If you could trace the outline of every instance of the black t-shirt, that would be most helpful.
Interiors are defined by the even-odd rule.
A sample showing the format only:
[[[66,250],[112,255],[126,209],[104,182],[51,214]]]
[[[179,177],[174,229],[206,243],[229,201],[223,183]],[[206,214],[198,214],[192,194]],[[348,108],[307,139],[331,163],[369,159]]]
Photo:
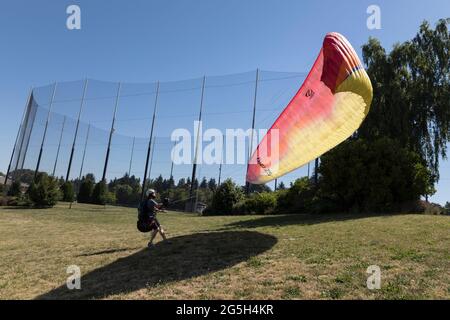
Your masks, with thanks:
[[[142,206],[142,209],[140,219],[142,219],[149,220],[154,218],[155,216],[156,210],[156,206],[159,204],[153,199],[147,199],[149,200],[144,200],[144,202]]]

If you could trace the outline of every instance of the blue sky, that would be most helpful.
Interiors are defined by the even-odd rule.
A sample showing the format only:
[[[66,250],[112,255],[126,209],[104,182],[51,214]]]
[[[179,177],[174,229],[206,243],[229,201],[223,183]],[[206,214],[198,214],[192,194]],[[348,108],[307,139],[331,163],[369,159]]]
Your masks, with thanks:
[[[396,42],[408,40],[415,35],[421,22],[426,19],[434,24],[439,18],[450,17],[450,2],[446,0],[393,1],[361,0],[348,1],[248,0],[183,0],[82,1],[48,0],[34,1],[17,0],[3,1],[0,13],[0,113],[2,121],[0,127],[0,170],[5,173],[29,87],[49,84],[55,81],[77,80],[87,77],[100,80],[134,82],[169,81],[196,78],[205,75],[219,75],[243,72],[256,69],[304,72],[309,70],[318,52],[324,35],[331,31],[341,32],[348,38],[358,52],[369,36],[378,37],[386,48],[390,48]],[[438,186],[438,192],[433,200],[442,203],[450,200],[450,166],[448,161],[441,166],[442,179]],[[82,30],[70,31],[66,28],[66,7],[72,4],[80,5],[82,15]],[[366,26],[367,8],[371,3],[381,7],[382,30],[368,30]]]

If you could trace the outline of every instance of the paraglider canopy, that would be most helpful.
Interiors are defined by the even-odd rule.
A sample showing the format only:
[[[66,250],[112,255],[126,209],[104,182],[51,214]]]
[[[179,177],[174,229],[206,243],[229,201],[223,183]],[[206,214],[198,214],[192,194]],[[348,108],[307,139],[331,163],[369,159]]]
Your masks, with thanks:
[[[269,130],[260,143],[249,160],[246,179],[249,183],[256,184],[266,183],[284,175],[304,165],[325,153],[350,137],[360,126],[369,111],[373,95],[371,82],[356,53],[345,37],[338,33],[328,33],[325,38],[320,53],[302,86]]]

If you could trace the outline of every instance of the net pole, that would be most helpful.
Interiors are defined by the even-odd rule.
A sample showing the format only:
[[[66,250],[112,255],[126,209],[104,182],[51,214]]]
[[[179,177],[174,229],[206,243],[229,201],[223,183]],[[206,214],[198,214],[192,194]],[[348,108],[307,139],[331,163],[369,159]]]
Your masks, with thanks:
[[[222,153],[221,160],[219,166],[219,171],[218,182],[217,186],[220,186],[221,182],[222,167],[223,163],[224,154],[223,150],[224,146],[225,138],[223,135]]]
[[[23,113],[19,127],[13,147],[9,164],[7,170],[4,182],[4,185],[8,184],[7,183],[11,168],[14,157],[16,153],[17,145],[19,139],[20,133],[21,132],[23,128],[27,128],[24,126],[25,116],[30,105],[30,104],[33,88],[31,88],[28,97]],[[23,136],[21,145],[23,145],[23,142],[24,136]],[[20,155],[20,148],[19,150],[19,157]],[[19,158],[17,162],[18,164],[19,160]],[[17,165],[16,168],[17,170]]]
[[[46,121],[45,125],[44,132],[42,140],[39,154],[35,171],[34,176],[35,180],[36,179],[39,169],[43,151],[43,149],[46,137],[49,122],[55,96],[57,87],[57,83],[55,83],[54,86],[52,95],[50,103]]]
[[[143,200],[145,192],[147,176],[148,169],[149,165],[150,155],[152,147],[153,134],[156,116],[158,101],[159,95],[160,83],[158,80],[154,104],[152,120],[149,139],[145,166],[143,179],[142,186],[141,197],[141,201]]]
[[[252,123],[251,132],[251,136],[249,145],[248,162],[251,161],[250,160],[253,147],[253,137],[255,125],[256,110],[257,104],[258,83],[259,81],[259,69],[257,69],[256,72],[255,88],[254,93],[253,108]],[[250,184],[247,180],[246,183],[246,194],[249,194],[250,188]],[[249,162],[246,169],[248,170],[248,168]]]
[[[199,146],[200,123],[202,119],[203,102],[204,98],[205,84],[206,80],[206,76],[203,77],[200,105],[199,116],[198,121],[199,123],[197,131],[196,142],[194,158],[193,165],[192,173],[190,191],[189,196],[190,208],[191,206],[190,210],[192,213],[194,209],[193,206],[193,197],[195,182],[197,163],[198,146]]]
[[[88,142],[90,131],[90,129],[91,125],[89,124],[88,126],[86,138],[84,148],[82,159],[79,175],[79,176],[78,180],[80,181],[81,180],[84,164],[86,153]]]
[[[122,85],[119,81],[117,92],[115,103],[110,133],[109,136],[108,145],[105,160],[103,172],[102,177],[102,182],[106,182],[106,176],[109,159],[110,153],[111,143],[114,130],[115,123],[117,110],[119,102],[120,97],[121,85]]]
[[[310,176],[310,162],[308,162],[307,172],[308,178],[309,180]]]
[[[317,186],[318,180],[318,170],[319,162],[319,158],[316,158],[315,160],[314,175],[314,182]]]
[[[156,140],[154,137],[153,139],[151,151],[151,154],[149,167],[149,171],[148,175],[149,181],[151,178],[152,167],[154,154],[155,152],[155,148]]]
[[[22,143],[20,150],[20,153],[17,162],[16,167],[16,171],[19,166],[19,161],[20,163],[20,169],[23,169],[28,152],[29,144],[35,125],[36,120],[37,107],[34,109],[36,110],[34,113],[32,108],[32,104],[30,101],[30,107],[27,114],[26,119],[27,127],[29,122],[30,124],[30,117],[33,112],[32,119],[33,118],[32,120],[29,134],[27,134],[28,138],[27,137],[25,148],[23,145],[25,139],[22,139],[21,143]],[[25,130],[24,133],[26,132]],[[22,155],[23,152],[23,157]]]
[[[31,103],[33,95],[34,88],[33,87],[30,91],[30,96],[29,94],[26,110],[24,121],[26,123],[23,127],[23,136],[20,143],[19,153],[17,157],[17,161],[15,165],[15,170],[16,172],[19,167],[19,163],[21,162],[21,169],[23,169],[23,167],[29,143],[29,140],[31,136],[34,125],[35,117],[33,117],[33,121],[31,124],[30,133],[28,137],[26,145],[25,150],[23,145],[25,141],[25,137],[26,129],[27,128],[30,121],[30,115],[32,111],[31,109],[32,103]],[[22,162],[21,158],[23,158]]]
[[[78,134],[80,121],[83,108],[85,99],[85,97],[88,85],[88,79],[86,79],[84,85],[82,97],[78,114],[76,127],[74,135],[74,138],[70,155],[69,162],[67,170],[66,177],[65,181],[67,182],[69,180],[71,168],[72,165],[75,148],[76,143]]]
[[[174,179],[173,178],[173,174],[174,164],[173,158],[171,159],[171,163],[170,178]],[[174,147],[176,144],[176,140],[174,143]]]
[[[55,174],[57,165],[60,151],[61,144],[64,132],[65,124],[66,120],[66,116],[64,116],[61,132],[58,145],[56,157],[53,169],[52,175],[54,178]]]
[[[133,137],[132,147],[131,151],[131,155],[130,159],[129,168],[128,175],[131,176],[131,170],[132,166],[133,158],[135,143],[135,137]]]

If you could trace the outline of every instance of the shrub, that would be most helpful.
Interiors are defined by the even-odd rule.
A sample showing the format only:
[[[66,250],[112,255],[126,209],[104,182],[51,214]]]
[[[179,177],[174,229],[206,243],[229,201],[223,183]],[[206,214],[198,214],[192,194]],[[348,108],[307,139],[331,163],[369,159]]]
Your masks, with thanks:
[[[93,185],[93,181],[90,179],[83,178],[83,179],[80,185],[79,191],[77,197],[77,202],[82,203],[91,203],[92,201],[92,195],[94,187]]]
[[[273,213],[277,205],[277,197],[276,193],[268,192],[261,193],[257,193],[253,194],[245,200],[245,213],[256,214],[268,214]]]
[[[50,207],[54,206],[57,202],[60,196],[60,192],[57,180],[52,177],[50,177],[45,173],[39,173],[34,182],[33,181],[28,189],[27,193],[30,205],[40,208],[46,207]]]
[[[75,195],[73,185],[71,182],[66,182],[61,185],[62,196],[62,201],[69,202],[73,202],[75,197]]]
[[[282,190],[276,191],[277,197],[277,207],[276,209],[277,213],[310,213],[313,209],[313,205],[314,199],[316,192],[315,187],[307,177],[305,177],[296,180],[289,189]]]
[[[21,195],[22,193],[21,189],[21,185],[19,181],[14,181],[9,188],[7,195],[11,197],[17,197]]]
[[[17,197],[1,196],[0,194],[0,206],[13,206],[24,205],[25,203],[24,199],[25,200],[23,196],[19,199]]]
[[[104,205],[107,203],[108,197],[108,192],[106,183],[103,181],[99,181],[95,186],[92,193],[92,202],[93,204]]]
[[[206,210],[204,214],[231,214],[233,211],[233,207],[243,198],[243,194],[241,188],[234,183],[233,183],[231,179],[227,179],[219,186],[214,194],[212,199],[212,203],[211,207]]]
[[[107,192],[106,195],[106,204],[108,204],[112,205],[116,204],[117,200],[116,202],[116,196],[114,192]]]

